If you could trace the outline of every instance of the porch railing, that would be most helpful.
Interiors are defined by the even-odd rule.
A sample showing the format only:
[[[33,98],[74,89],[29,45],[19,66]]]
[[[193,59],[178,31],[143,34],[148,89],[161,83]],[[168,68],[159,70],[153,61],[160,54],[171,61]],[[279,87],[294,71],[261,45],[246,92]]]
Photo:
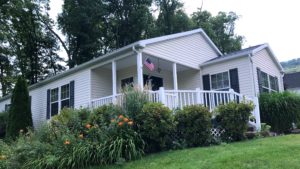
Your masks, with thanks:
[[[240,94],[235,92],[231,89],[228,91],[209,91],[197,89],[195,90],[166,90],[162,87],[157,91],[145,91],[148,95],[149,101],[154,102],[160,102],[162,103],[172,110],[177,109],[181,109],[186,106],[193,105],[201,104],[208,108],[211,112],[218,106],[222,104],[226,104],[230,102],[236,102],[238,103],[242,101],[245,102],[251,102],[255,105],[255,109],[252,113],[256,120],[256,122],[249,122],[256,126],[257,129],[260,129],[260,117],[258,99],[259,98],[255,97],[251,98]],[[113,95],[104,97],[97,99],[92,100],[90,104],[90,108],[96,108],[105,105],[112,104],[123,105],[124,101],[124,98],[122,94]]]

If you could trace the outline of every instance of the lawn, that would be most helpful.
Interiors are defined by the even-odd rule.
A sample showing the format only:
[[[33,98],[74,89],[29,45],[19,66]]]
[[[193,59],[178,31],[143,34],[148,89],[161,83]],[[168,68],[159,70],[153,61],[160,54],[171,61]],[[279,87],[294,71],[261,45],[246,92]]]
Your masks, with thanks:
[[[267,138],[228,144],[224,144],[216,146],[201,148],[195,148],[175,151],[171,151],[150,155],[143,158],[143,159],[127,163],[121,166],[115,165],[106,167],[105,169],[115,169],[119,168],[126,169],[195,169],[231,169],[235,168],[250,169],[283,169],[300,169],[300,135],[289,135],[285,136],[273,137]],[[101,168],[94,167],[93,169],[99,169]]]

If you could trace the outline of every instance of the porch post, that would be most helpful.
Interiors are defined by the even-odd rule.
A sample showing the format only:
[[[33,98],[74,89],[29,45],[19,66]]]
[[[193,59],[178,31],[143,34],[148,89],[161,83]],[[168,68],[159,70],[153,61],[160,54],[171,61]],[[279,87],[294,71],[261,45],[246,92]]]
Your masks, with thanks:
[[[112,88],[113,100],[114,98],[113,102],[115,101],[117,93],[117,77],[116,73],[117,75],[116,68],[116,62],[114,59],[112,62]]]
[[[178,90],[177,74],[177,64],[175,63],[173,63],[173,82],[174,90]]]
[[[143,67],[142,58],[142,54],[141,52],[137,52],[137,82],[138,86],[142,91],[143,89],[144,84],[143,81]]]

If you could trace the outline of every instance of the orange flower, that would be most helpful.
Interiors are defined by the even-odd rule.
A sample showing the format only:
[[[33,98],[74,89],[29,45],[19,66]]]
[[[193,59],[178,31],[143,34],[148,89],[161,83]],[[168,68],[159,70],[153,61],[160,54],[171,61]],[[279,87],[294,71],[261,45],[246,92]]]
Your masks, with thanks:
[[[115,119],[111,119],[112,124],[114,121],[115,123]]]
[[[124,122],[128,122],[130,120],[128,118],[124,118],[123,120]]]
[[[123,122],[119,122],[118,125],[118,126],[122,126],[123,124]]]
[[[84,137],[83,133],[82,135],[81,133],[79,136],[80,139],[83,139]]]
[[[5,155],[1,155],[0,158],[0,160],[5,160],[6,158],[6,156]]]
[[[133,125],[133,121],[129,121],[128,124],[129,125]]]
[[[119,115],[118,117],[119,119],[123,119],[125,117],[123,115]]]
[[[91,125],[90,124],[86,124],[85,128],[86,127],[88,129],[92,128],[91,127]]]
[[[69,140],[65,140],[64,143],[65,145],[69,145],[71,142]]]

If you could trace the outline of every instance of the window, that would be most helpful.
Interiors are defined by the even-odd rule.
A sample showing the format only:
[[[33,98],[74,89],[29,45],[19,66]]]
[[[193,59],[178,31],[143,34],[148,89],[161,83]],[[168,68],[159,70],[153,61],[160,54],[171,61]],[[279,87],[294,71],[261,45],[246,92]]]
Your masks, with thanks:
[[[67,85],[63,85],[61,88],[61,109],[66,107],[70,107],[70,89],[69,84],[65,84]]]
[[[11,106],[11,104],[5,104],[5,112],[9,111],[9,110]]]
[[[220,73],[211,75],[211,88],[214,90],[225,90],[230,88],[229,85],[230,87],[229,80],[229,73],[227,72],[224,72]]]
[[[279,91],[278,80],[278,78],[274,76],[268,75],[267,73],[260,71],[261,78],[260,81],[261,79],[260,85],[261,83],[262,93],[277,92]]]
[[[59,88],[54,88],[56,89],[51,89],[50,96],[51,112],[51,116],[53,116],[57,114],[58,114],[59,107],[58,103],[59,105],[58,99],[59,101],[59,96],[58,94]]]
[[[121,86],[122,88],[126,86],[127,85],[133,85],[133,77],[131,77],[121,80]]]

